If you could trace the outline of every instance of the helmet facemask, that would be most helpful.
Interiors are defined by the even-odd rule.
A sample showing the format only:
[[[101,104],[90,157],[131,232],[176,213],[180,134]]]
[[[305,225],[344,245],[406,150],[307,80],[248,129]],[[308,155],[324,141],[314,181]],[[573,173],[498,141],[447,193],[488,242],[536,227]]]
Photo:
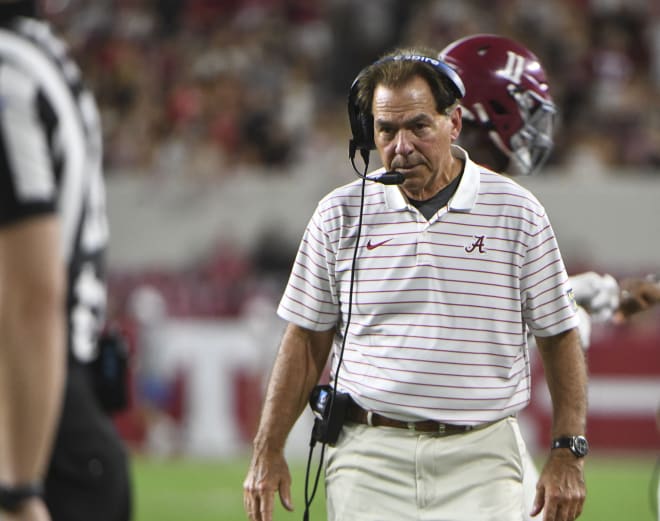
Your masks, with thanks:
[[[511,159],[508,171],[509,175],[530,175],[537,171],[547,160],[553,148],[553,132],[555,127],[557,112],[554,104],[540,97],[534,92],[529,90],[523,91],[517,90],[514,85],[509,85],[509,92],[515,100],[520,111],[520,115],[523,125],[519,131],[511,135],[508,147],[500,141],[497,146],[505,145],[505,150]]]

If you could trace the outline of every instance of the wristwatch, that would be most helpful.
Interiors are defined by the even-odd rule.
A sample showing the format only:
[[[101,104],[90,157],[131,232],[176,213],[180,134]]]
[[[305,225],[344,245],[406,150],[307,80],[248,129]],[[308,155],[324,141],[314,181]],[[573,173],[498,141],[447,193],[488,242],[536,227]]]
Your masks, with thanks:
[[[567,436],[557,438],[552,441],[551,449],[562,448],[568,448],[576,457],[581,458],[587,455],[589,451],[589,445],[586,437],[579,435]]]

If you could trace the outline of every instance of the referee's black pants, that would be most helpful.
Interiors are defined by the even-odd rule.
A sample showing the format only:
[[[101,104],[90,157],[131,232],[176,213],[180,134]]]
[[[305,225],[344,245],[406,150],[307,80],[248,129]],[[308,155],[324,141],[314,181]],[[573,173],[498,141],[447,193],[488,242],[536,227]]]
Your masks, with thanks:
[[[110,418],[101,408],[94,392],[88,368],[76,362],[70,361],[63,407],[53,452],[45,484],[45,500],[53,521],[130,521],[132,508],[132,495],[127,453]]]

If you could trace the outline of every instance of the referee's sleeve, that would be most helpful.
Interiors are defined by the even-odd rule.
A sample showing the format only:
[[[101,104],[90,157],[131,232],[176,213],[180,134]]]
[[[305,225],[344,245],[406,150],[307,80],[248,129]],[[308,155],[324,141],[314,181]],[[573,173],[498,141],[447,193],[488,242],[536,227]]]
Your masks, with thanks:
[[[323,228],[323,221],[318,208],[309,222],[302,238],[286,289],[279,305],[277,312],[280,317],[299,326],[316,331],[324,331],[329,329],[337,323],[339,312],[338,299],[333,289],[334,285],[334,274],[335,254],[328,237]]]
[[[0,65],[0,225],[12,222],[27,216],[43,213],[54,213],[56,206],[57,189],[52,167],[52,162],[44,125],[44,118],[49,108],[40,94],[38,85],[30,75],[10,62],[5,62]]]

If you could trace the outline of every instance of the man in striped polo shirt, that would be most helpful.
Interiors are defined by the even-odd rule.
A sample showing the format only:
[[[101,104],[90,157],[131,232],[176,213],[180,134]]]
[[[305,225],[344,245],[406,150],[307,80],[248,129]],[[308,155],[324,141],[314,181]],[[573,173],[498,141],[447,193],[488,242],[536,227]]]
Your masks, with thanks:
[[[97,339],[104,322],[106,301],[105,256],[108,234],[102,166],[102,137],[97,106],[64,42],[55,36],[47,24],[37,19],[37,2],[29,0],[0,0],[0,519],[15,521],[129,521],[131,496],[127,454],[111,420],[97,398],[91,365],[97,354]]]
[[[529,402],[530,382],[526,330],[533,332],[543,357],[554,408],[553,437],[583,436],[586,416],[586,370],[576,327],[578,322],[564,267],[546,212],[534,196],[513,181],[470,161],[467,151],[453,145],[461,131],[463,85],[455,72],[424,49],[398,50],[361,71],[350,92],[349,109],[354,147],[366,158],[371,147],[378,150],[388,183],[398,177],[400,186],[359,180],[334,190],[320,202],[305,231],[286,291],[278,309],[279,316],[289,321],[272,374],[245,487],[245,505],[251,520],[271,521],[274,491],[278,490],[284,507],[291,508],[289,472],[282,453],[286,438],[332,352],[331,377],[337,391],[350,395],[345,424],[327,459],[326,484],[329,520],[393,520],[408,519],[523,520],[522,463],[525,450],[514,415]],[[580,514],[585,495],[582,459],[555,451],[546,463],[546,521],[573,520]]]

